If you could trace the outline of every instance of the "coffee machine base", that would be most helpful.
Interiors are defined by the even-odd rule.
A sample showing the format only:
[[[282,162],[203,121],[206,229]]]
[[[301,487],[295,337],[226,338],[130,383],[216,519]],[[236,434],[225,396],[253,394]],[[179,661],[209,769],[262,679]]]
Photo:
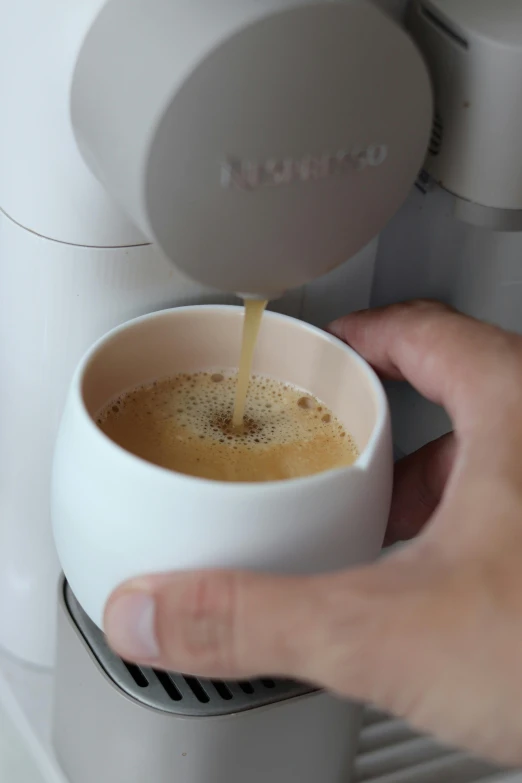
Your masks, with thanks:
[[[293,682],[264,679],[246,682],[211,681],[134,666],[123,661],[110,650],[103,635],[82,610],[63,577],[59,589],[59,613],[53,737],[58,760],[71,783],[173,783],[350,783],[361,714],[359,706]]]

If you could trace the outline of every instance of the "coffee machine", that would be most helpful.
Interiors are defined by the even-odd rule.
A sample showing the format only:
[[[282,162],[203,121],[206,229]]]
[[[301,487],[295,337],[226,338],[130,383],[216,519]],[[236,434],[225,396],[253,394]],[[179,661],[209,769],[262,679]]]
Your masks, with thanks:
[[[522,172],[517,153],[522,131],[522,13],[518,0],[349,0],[316,2],[272,0],[189,4],[175,55],[165,43],[175,9],[188,3],[87,0],[78,5],[56,0],[39,5],[22,0],[3,8],[0,32],[0,283],[1,385],[0,408],[0,645],[9,655],[8,671],[39,671],[49,684],[56,654],[56,586],[60,577],[48,519],[48,488],[53,443],[68,382],[81,353],[104,331],[140,313],[191,302],[236,301],[234,294],[271,295],[273,308],[319,325],[352,310],[425,295],[441,299],[472,315],[521,332]],[[444,413],[402,385],[389,386],[397,453],[408,453],[451,427]],[[115,684],[139,704],[139,673],[124,671],[86,621],[65,584],[59,584],[60,622],[85,647],[87,679],[101,663],[127,680]],[[237,688],[238,713],[280,705],[279,717],[300,699],[313,707],[324,695],[305,692],[293,683],[274,683],[253,696]],[[222,210],[222,190],[228,187],[235,199],[248,192],[259,205],[269,191],[291,230],[280,236],[273,212]],[[260,148],[214,150],[215,190],[201,172],[216,131],[263,141]],[[320,34],[336,38],[322,71],[302,53],[320,51]],[[296,105],[303,113],[308,94],[311,105],[305,137],[294,149]],[[357,40],[350,16],[334,18],[338,4],[359,20],[374,19]],[[227,277],[246,258],[264,278]],[[144,708],[163,714],[165,688]],[[241,62],[265,77],[249,87]],[[275,84],[278,123],[265,114]],[[360,138],[339,139],[338,127],[355,127]],[[191,721],[198,719],[192,687],[186,697]],[[256,256],[265,235],[273,241],[270,255]],[[350,76],[345,105],[338,97],[346,74]],[[315,214],[312,230],[303,231],[302,215]],[[386,78],[387,91],[368,94]],[[278,722],[279,737],[293,716]],[[345,191],[348,180],[357,180],[356,191]],[[192,141],[198,155],[185,154]],[[277,72],[281,61],[291,70]],[[285,267],[285,255],[297,261]],[[259,38],[247,36],[257,26]]]

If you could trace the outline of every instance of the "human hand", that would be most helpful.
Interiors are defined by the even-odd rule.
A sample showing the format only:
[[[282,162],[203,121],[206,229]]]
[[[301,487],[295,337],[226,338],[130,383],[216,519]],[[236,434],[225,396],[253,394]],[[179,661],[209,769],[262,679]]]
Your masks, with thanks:
[[[330,330],[364,356],[383,377],[408,380],[422,395],[447,408],[455,431],[397,464],[387,541],[412,540],[375,564],[332,575],[309,577],[277,577],[246,573],[209,572],[159,575],[137,579],[118,588],[108,603],[104,623],[110,643],[120,655],[133,661],[206,677],[230,679],[282,675],[308,681],[354,699],[365,700],[408,719],[415,727],[505,764],[522,763],[522,351],[522,338],[474,321],[434,303],[418,302],[349,316],[333,324]]]

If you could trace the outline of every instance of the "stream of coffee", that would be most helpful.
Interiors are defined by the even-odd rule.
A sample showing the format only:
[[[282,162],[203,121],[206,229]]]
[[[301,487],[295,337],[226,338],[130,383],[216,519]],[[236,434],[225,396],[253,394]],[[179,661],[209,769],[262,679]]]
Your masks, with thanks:
[[[274,481],[311,475],[355,462],[358,454],[356,445],[342,424],[323,402],[303,390],[278,380],[251,374],[258,333],[267,301],[246,300],[239,374],[205,370],[163,378],[127,391],[108,401],[97,417],[97,423],[105,434],[127,451],[158,466],[184,474],[212,480],[233,482]]]
[[[242,429],[244,419],[246,402],[256,344],[263,315],[267,305],[267,301],[254,299],[244,299],[245,310],[241,351],[236,392],[232,424],[233,428],[238,431]]]

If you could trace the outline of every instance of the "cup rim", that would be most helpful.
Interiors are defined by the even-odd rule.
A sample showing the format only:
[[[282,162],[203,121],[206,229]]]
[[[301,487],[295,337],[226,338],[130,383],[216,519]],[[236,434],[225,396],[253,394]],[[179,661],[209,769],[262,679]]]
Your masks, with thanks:
[[[97,339],[86,352],[77,367],[70,388],[76,399],[84,422],[91,434],[132,464],[137,465],[157,475],[174,476],[201,487],[211,487],[214,491],[218,488],[227,489],[233,484],[235,491],[259,491],[260,485],[264,488],[292,489],[304,482],[318,484],[341,472],[352,472],[365,469],[389,418],[388,402],[382,383],[371,365],[359,354],[340,339],[320,328],[287,314],[266,310],[262,318],[297,323],[299,327],[334,345],[353,359],[362,369],[369,379],[377,402],[378,414],[369,439],[363,451],[351,465],[337,467],[306,476],[260,482],[230,482],[193,476],[156,465],[128,451],[110,438],[97,426],[86,405],[83,392],[83,382],[90,364],[99,350],[120,333],[145,322],[171,316],[177,313],[202,311],[238,312],[243,309],[242,305],[224,304],[192,304],[166,308],[139,316],[126,321],[114,327]]]

